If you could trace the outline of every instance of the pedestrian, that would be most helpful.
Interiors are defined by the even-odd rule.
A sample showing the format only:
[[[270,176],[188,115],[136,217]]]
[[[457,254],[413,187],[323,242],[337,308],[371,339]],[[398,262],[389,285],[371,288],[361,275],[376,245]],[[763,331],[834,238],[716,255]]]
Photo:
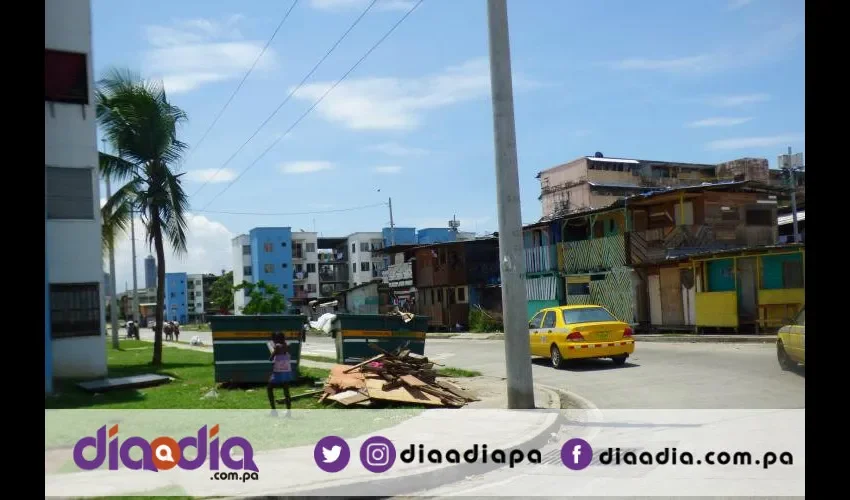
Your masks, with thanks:
[[[291,367],[291,358],[286,341],[281,335],[277,334],[273,340],[274,344],[273,351],[269,360],[273,362],[273,370],[268,382],[267,393],[272,412],[272,416],[277,416],[274,394],[274,387],[282,387],[284,393],[284,397],[286,409],[285,417],[291,417],[291,411],[290,382],[293,380],[293,373]]]

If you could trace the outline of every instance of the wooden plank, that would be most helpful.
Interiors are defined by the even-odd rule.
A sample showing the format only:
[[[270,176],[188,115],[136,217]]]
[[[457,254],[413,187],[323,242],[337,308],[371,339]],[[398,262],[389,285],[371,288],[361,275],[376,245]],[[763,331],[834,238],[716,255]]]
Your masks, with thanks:
[[[379,380],[369,378],[366,382],[366,389],[371,399],[402,402],[417,404],[423,404],[433,406],[443,406],[444,404],[439,398],[424,392],[418,388],[409,388],[403,387],[388,391],[382,391],[383,383]]]
[[[376,356],[351,367],[343,372],[344,373],[349,373],[372,362],[379,360],[385,357],[384,353]]]
[[[336,365],[331,368],[331,372],[328,378],[328,385],[337,387],[341,389],[360,389],[365,387],[364,376],[362,373],[345,373],[345,369],[349,368],[345,365]]]
[[[450,392],[458,397],[466,399],[470,401],[480,401],[473,393],[462,388],[450,382],[442,380],[439,380],[435,382],[438,386]]]
[[[346,391],[341,393],[329,397],[329,398],[346,406],[363,402],[369,400],[369,396],[368,396],[357,391]]]
[[[429,385],[412,375],[405,375],[399,378],[405,385],[414,387],[418,387],[427,385]]]

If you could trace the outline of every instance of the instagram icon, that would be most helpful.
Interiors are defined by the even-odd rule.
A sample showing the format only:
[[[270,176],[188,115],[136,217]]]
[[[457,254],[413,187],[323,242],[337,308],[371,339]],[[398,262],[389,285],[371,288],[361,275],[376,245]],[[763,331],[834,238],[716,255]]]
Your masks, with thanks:
[[[395,461],[396,457],[396,451],[394,446],[390,440],[381,436],[373,436],[364,441],[360,448],[360,458],[361,462],[366,469],[374,473],[380,473],[385,472],[391,468]]]

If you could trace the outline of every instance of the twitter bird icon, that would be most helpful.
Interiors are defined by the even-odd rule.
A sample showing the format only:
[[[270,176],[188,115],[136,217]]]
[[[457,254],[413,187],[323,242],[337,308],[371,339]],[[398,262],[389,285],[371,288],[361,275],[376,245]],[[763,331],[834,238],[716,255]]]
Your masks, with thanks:
[[[338,445],[336,445],[329,449],[322,447],[322,452],[324,459],[324,463],[332,463],[336,461],[340,458],[342,447]]]
[[[344,469],[350,460],[350,449],[346,441],[342,438],[338,436],[326,436],[317,442],[314,451],[314,459],[317,466],[322,470],[329,473],[335,473]]]

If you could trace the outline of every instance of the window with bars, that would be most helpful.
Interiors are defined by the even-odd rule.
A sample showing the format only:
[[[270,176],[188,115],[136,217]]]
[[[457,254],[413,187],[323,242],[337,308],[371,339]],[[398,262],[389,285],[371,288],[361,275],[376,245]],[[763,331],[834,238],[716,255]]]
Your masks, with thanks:
[[[370,263],[368,262],[361,262],[361,271],[366,272],[370,271]]]
[[[49,288],[50,298],[50,310],[51,334],[54,339],[96,336],[101,335],[99,283],[95,282],[90,283],[58,284],[51,284]]]
[[[95,215],[93,187],[93,168],[71,168],[47,166],[46,171],[45,200],[48,219],[61,220],[93,220]]]

